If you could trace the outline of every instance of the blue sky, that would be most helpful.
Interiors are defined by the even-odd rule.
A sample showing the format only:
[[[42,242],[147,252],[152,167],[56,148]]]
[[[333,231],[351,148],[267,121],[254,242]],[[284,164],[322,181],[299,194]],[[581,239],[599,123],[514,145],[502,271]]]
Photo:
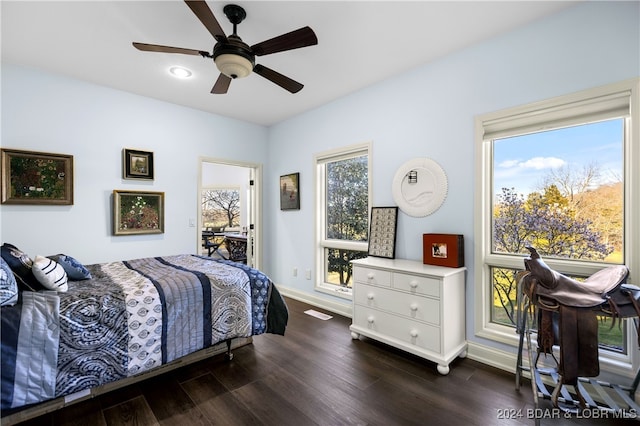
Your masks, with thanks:
[[[497,140],[494,144],[494,194],[500,194],[503,187],[509,188],[514,187],[518,193],[526,194],[540,189],[543,177],[553,169],[568,167],[578,172],[590,164],[598,165],[600,173],[600,183],[610,183],[622,179],[623,163],[623,119],[618,119],[596,123]]]

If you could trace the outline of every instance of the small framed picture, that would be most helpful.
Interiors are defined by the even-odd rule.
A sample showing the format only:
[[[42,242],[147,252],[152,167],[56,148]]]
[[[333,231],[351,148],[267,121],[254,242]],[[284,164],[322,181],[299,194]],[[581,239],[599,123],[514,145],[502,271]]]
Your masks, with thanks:
[[[451,267],[460,267],[464,266],[464,246],[463,235],[453,234],[423,234],[423,263],[427,264]]]
[[[2,176],[2,204],[56,205],[73,205],[73,156],[69,155],[7,149],[3,148],[1,152]]]
[[[113,235],[126,235],[155,234],[164,233],[164,192],[129,191],[113,190]]]
[[[153,152],[143,151],[128,149],[123,149],[123,179],[133,179],[154,180],[154,167]]]
[[[371,256],[389,258],[395,258],[395,249],[398,211],[398,207],[372,207],[371,214],[369,238],[368,255]]]
[[[280,176],[280,210],[300,210],[300,196],[299,181],[300,173],[291,173],[291,174]]]

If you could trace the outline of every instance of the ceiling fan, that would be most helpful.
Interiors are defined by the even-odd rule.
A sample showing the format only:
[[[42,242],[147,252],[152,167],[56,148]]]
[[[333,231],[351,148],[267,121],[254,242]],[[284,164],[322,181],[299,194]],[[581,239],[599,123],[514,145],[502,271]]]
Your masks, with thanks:
[[[265,66],[255,63],[255,56],[261,56],[318,44],[316,35],[311,28],[307,26],[250,46],[243,42],[237,34],[237,25],[246,18],[246,12],[242,7],[232,4],[226,5],[222,10],[233,25],[233,33],[227,37],[210,9],[204,0],[186,0],[184,1],[217,41],[211,54],[206,51],[134,42],[133,46],[142,51],[173,53],[196,55],[213,59],[220,74],[211,91],[214,95],[227,93],[231,80],[248,76],[252,71],[276,84],[292,93],[297,93],[303,88],[303,84],[293,80]]]

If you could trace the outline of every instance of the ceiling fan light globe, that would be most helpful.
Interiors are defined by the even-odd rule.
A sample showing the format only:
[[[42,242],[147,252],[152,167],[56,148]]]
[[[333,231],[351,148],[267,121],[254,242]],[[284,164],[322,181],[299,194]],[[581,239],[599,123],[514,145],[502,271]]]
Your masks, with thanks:
[[[214,61],[219,71],[223,74],[233,79],[246,77],[252,72],[253,68],[252,62],[242,56],[234,54],[221,54],[216,57]]]

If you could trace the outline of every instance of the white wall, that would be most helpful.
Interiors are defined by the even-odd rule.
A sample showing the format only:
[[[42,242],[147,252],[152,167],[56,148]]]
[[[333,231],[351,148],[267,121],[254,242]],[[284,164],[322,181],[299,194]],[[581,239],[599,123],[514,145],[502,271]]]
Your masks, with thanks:
[[[414,218],[400,213],[398,224],[396,257],[422,260],[422,233],[459,233],[464,235],[467,272],[467,336],[469,340],[480,340],[473,335],[475,285],[473,281],[474,221],[474,119],[476,115],[640,76],[640,4],[636,2],[587,2],[508,34],[446,57],[272,127],[269,133],[268,181],[275,182],[278,175],[300,171],[301,193],[301,210],[281,212],[277,210],[277,184],[266,187],[266,210],[274,212],[269,218],[265,240],[270,242],[273,255],[267,267],[273,279],[282,287],[347,308],[350,302],[313,291],[313,282],[306,280],[303,273],[293,278],[292,269],[314,269],[314,217],[313,154],[329,149],[370,140],[373,144],[373,206],[394,205],[391,183],[396,170],[405,162],[415,157],[430,157],[439,163],[447,173],[449,188],[447,198],[439,210],[426,218]]]
[[[198,180],[199,157],[223,158],[262,164],[266,158],[267,129],[262,127],[46,73],[2,63],[2,147],[74,155],[74,206],[26,206],[4,205],[0,207],[2,241],[14,244],[32,256],[68,253],[86,264],[149,256],[183,253],[196,253],[199,247],[197,227],[188,226],[191,219],[197,224]],[[111,236],[111,194],[114,189],[160,191],[165,192],[165,234],[135,236]],[[126,147],[154,152],[155,180],[151,182],[121,179],[122,149]]]

